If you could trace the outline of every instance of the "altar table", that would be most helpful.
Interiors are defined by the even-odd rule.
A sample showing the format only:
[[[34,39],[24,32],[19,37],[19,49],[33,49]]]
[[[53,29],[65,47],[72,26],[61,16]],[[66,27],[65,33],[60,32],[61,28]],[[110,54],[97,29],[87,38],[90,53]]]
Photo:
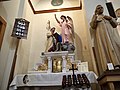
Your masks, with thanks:
[[[62,86],[62,81],[63,75],[72,75],[72,72],[68,72],[64,73],[38,73],[24,74],[19,74],[15,76],[9,87],[9,90],[15,90],[19,87],[24,87],[28,86],[27,87],[31,86],[31,87],[35,86],[37,87],[44,86],[48,87],[46,86]],[[89,72],[80,72],[76,71],[75,74],[80,74],[85,73],[88,78],[88,79],[90,82],[91,83],[97,83],[97,77],[95,73],[91,71]],[[27,83],[23,83],[23,78],[26,74],[28,77],[27,76],[28,81]]]

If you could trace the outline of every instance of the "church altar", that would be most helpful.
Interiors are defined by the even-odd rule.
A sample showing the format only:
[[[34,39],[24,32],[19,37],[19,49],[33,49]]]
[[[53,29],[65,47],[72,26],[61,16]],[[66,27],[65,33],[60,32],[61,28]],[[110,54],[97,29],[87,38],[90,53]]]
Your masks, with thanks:
[[[68,53],[68,51],[61,51],[57,52],[46,52],[42,53],[42,56],[41,56],[43,63],[44,61],[47,57],[48,63],[48,68],[47,72],[50,73],[53,71],[53,67],[52,64],[53,66],[53,61],[54,61],[53,57],[56,57],[56,59],[61,57],[62,61],[61,59],[62,63],[62,72],[66,72],[66,70],[67,58],[71,61],[69,62],[73,62],[75,59],[75,54],[73,53]]]
[[[60,86],[62,90],[62,81],[63,75],[70,75],[74,74],[72,72],[60,73],[43,73],[35,72],[37,73],[25,74],[19,74],[15,76],[12,82],[9,87],[9,90],[15,90],[19,87],[34,87],[32,86],[37,87],[38,87],[47,86],[45,87],[52,86]],[[90,83],[97,83],[97,75],[93,72],[91,71],[87,72],[83,72],[75,71],[75,74],[80,74],[84,73],[87,77],[89,79]],[[27,82],[24,82],[25,76],[27,76],[26,81]],[[91,90],[91,89],[92,88],[88,89]]]
[[[82,70],[78,68],[78,70],[74,71],[75,70],[74,68],[74,64],[72,68],[74,69],[73,72],[68,70],[70,70],[71,69],[67,69],[67,61],[68,59],[71,64],[75,62],[75,55],[74,53],[70,53],[67,51],[61,51],[57,52],[43,52],[41,55],[42,63],[44,64],[46,59],[48,61],[47,63],[47,67],[49,67],[45,70],[41,70],[37,69],[36,70],[28,71],[28,73],[26,74],[19,74],[15,76],[9,87],[9,90],[14,90],[18,89],[19,90],[19,88],[23,88],[22,89],[26,87],[27,89],[24,90],[30,90],[28,89],[33,87],[41,90],[50,90],[52,86],[54,89],[51,90],[53,90],[65,90],[62,87],[62,83],[63,77],[64,75],[68,76],[69,75],[73,75],[73,73],[74,72],[75,75],[80,74],[85,74],[88,79],[90,83],[90,84],[95,83],[97,83],[97,76],[93,71],[89,71],[87,70],[88,66],[87,67],[86,69],[85,67],[85,71],[82,71]],[[59,60],[60,57],[61,65],[61,71],[57,72],[53,72],[54,68],[54,60]],[[91,88],[92,86],[88,88],[84,88],[84,90],[92,90]],[[79,64],[82,64],[77,66],[79,67],[80,66],[83,64],[81,63]],[[43,88],[43,89],[41,88],[42,86]],[[56,66],[58,66],[57,64]],[[34,90],[33,88],[32,90]],[[80,88],[79,90],[81,90]]]

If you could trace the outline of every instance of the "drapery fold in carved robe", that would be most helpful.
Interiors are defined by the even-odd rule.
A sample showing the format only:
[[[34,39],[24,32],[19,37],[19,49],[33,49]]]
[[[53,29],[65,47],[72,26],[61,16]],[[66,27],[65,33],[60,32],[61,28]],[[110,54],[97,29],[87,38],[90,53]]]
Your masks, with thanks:
[[[117,25],[116,21],[112,18],[110,21],[103,18],[104,15],[99,15],[97,18],[98,22],[96,22],[94,21],[95,17],[95,15],[94,15],[90,24],[90,25],[92,29],[91,29],[94,35],[94,44],[95,52],[97,60],[96,62],[98,67],[99,74],[100,74],[107,69],[107,63],[111,62],[112,63],[115,65],[116,65],[120,64],[120,38],[116,29],[117,28],[112,28],[114,27],[118,26]]]

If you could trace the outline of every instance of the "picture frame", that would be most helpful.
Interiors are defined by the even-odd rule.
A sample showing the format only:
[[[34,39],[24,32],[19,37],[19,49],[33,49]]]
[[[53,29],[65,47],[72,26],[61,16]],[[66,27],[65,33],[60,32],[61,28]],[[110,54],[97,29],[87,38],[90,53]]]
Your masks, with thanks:
[[[63,0],[63,4],[59,6],[60,5],[56,6],[52,6],[51,1],[53,0],[28,0],[28,2],[34,14],[41,14],[46,13],[59,12],[66,11],[77,10],[81,10],[82,8],[82,4],[81,0]],[[67,2],[68,4],[68,2],[72,5],[65,4]],[[46,6],[47,3],[47,8]],[[42,10],[41,8],[42,6]],[[75,6],[72,6],[73,5]]]

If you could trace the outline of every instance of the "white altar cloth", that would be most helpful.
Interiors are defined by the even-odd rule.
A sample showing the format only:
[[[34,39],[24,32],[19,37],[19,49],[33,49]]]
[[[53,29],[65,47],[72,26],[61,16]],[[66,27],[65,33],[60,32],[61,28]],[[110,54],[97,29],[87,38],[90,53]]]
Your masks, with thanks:
[[[28,81],[29,80],[25,85],[23,82],[23,78],[26,74],[21,74],[15,76],[11,84],[10,85],[9,90],[14,90],[18,88],[16,87],[29,86],[61,86],[62,85],[62,81],[63,75],[72,75],[72,72],[69,72],[65,73],[35,73],[28,74],[27,73],[28,77]],[[76,71],[75,74],[79,74],[78,73],[80,74],[85,73],[88,78],[91,84],[92,83],[97,83],[96,77],[97,79],[97,77],[95,73],[91,71],[89,72],[80,72]]]

